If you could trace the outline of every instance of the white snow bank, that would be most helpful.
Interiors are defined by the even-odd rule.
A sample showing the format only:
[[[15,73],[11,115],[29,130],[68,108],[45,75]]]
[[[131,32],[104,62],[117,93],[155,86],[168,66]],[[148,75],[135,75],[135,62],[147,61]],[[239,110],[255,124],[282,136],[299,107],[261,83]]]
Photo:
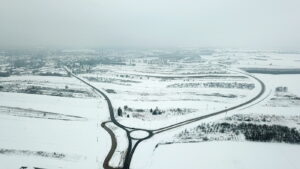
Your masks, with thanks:
[[[298,169],[300,165],[299,158],[300,150],[300,146],[296,145],[268,143],[242,142],[204,142],[206,143],[182,144],[176,144],[158,147],[158,149],[153,153],[153,157],[150,165],[149,165],[144,168],[159,169],[163,168],[182,169],[197,169],[201,168],[210,169],[281,169]],[[138,169],[138,165],[131,165],[135,168]],[[140,157],[136,153],[135,158]],[[142,159],[138,160],[142,162]]]

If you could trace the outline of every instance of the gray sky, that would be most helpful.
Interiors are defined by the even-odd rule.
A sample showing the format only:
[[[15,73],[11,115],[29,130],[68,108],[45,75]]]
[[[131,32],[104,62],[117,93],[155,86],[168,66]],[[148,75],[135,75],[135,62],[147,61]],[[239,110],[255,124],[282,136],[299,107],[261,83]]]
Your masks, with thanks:
[[[133,47],[179,47],[183,46],[198,47],[232,47],[255,48],[277,48],[300,49],[300,0],[0,0],[0,47],[99,47],[104,46]]]

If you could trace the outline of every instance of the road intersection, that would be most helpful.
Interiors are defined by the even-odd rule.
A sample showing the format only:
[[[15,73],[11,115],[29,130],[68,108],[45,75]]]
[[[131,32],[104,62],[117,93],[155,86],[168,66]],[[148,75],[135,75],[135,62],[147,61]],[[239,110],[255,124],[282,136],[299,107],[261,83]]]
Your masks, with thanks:
[[[258,94],[252,98],[244,102],[234,106],[215,112],[205,115],[186,120],[181,122],[177,123],[164,127],[152,130],[139,128],[129,127],[123,125],[116,120],[114,110],[111,102],[108,96],[101,90],[97,88],[83,79],[74,74],[71,70],[66,67],[64,67],[68,74],[76,78],[90,87],[96,92],[102,96],[103,96],[107,103],[110,115],[111,121],[102,122],[101,126],[110,134],[112,144],[111,148],[104,161],[103,166],[106,169],[129,169],[130,167],[131,160],[136,149],[139,144],[143,141],[149,139],[155,135],[173,129],[192,123],[214,116],[225,113],[237,109],[254,102],[260,98],[264,94],[266,89],[265,84],[261,80],[254,76],[245,72],[235,71],[239,73],[243,76],[247,76],[255,80],[260,84],[261,88]],[[112,130],[107,127],[107,123],[111,123],[110,122],[114,124],[125,131],[127,136],[128,144],[125,158],[123,167],[119,168],[110,167],[109,163],[116,149],[118,143],[117,142],[115,135]],[[134,132],[142,132],[146,135],[143,137],[138,137],[134,136]],[[202,76],[193,75],[192,78],[201,78]],[[175,76],[177,78],[186,78],[186,76]],[[159,77],[157,74],[155,77]],[[166,77],[165,75],[161,77]]]

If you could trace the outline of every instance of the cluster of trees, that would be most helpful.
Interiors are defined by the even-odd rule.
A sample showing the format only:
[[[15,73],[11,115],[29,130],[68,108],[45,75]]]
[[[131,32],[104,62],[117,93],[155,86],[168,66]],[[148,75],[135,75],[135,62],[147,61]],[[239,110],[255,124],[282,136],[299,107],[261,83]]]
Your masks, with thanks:
[[[285,120],[285,117],[283,116],[267,115],[262,115],[264,114],[259,115],[243,114],[238,114],[224,118],[227,120],[225,121],[230,121],[247,122],[270,122],[275,120],[276,121]]]
[[[127,117],[128,119],[130,117],[129,114],[127,114],[128,111],[132,112],[133,110],[134,109],[130,108],[126,105],[124,105],[123,110],[124,108],[124,112],[120,106],[117,110],[117,115],[122,117],[123,115]]]
[[[38,75],[43,76],[55,76],[66,77],[67,75],[62,73],[54,72],[40,72],[42,73],[38,73]]]
[[[269,126],[267,125],[258,125],[246,123],[243,123],[238,126],[245,136],[246,140],[257,141],[261,141],[265,142],[274,141],[278,142],[295,143],[300,143],[300,133],[294,128],[290,128],[286,126],[274,125]]]
[[[234,82],[230,83],[224,82],[206,82],[208,83],[203,83],[204,88],[205,87],[214,88],[230,88],[245,89],[250,89],[250,90],[254,88],[256,86],[252,83],[240,83]]]
[[[166,87],[171,88],[189,88],[187,87],[193,88],[202,87],[202,83],[176,83],[174,84],[169,85]]]
[[[255,84],[251,83],[244,83],[230,82],[232,83],[224,82],[207,82],[205,83],[178,83],[166,86],[168,87],[177,88],[189,88],[187,87],[194,88],[200,87],[211,88],[231,88],[242,89],[246,89],[253,90],[251,89],[255,88]]]
[[[275,90],[277,92],[287,92],[288,90],[289,89],[285,86],[278,86],[280,87],[276,87]]]
[[[35,69],[40,68],[44,66],[46,62],[43,58],[38,58],[32,57],[26,56],[28,57],[21,57],[12,59],[11,64],[14,68],[26,67],[29,68]]]
[[[126,64],[121,61],[123,60],[117,59],[113,59],[106,57],[102,57],[94,56],[96,57],[85,58],[78,61],[81,64],[79,65],[84,65],[95,66],[99,64],[116,65],[124,65]]]
[[[176,108],[172,109],[169,109],[170,112],[176,115],[182,115],[193,112],[195,111],[193,109],[185,108]]]
[[[0,72],[0,77],[9,77],[10,76],[10,72],[6,71],[4,72]]]
[[[67,87],[66,85],[65,88],[56,88],[39,86],[31,85],[24,88],[20,88],[19,84],[12,84],[14,85],[9,84],[8,85],[2,86],[0,86],[0,91],[4,92],[8,92],[25,93],[29,94],[48,95],[52,96],[71,97],[93,97],[93,94],[90,92],[85,90],[77,89],[69,89],[68,85]]]
[[[269,142],[280,142],[293,143],[300,144],[300,132],[295,128],[290,128],[286,126],[276,125],[266,125],[264,124],[262,125],[250,123],[243,123],[235,124],[224,122],[222,123],[202,124],[198,126],[192,131],[185,130],[177,136],[184,138],[190,138],[193,136],[198,136],[196,137],[202,136],[204,139],[206,136],[206,134],[215,133],[233,133],[236,135],[242,134],[244,135],[246,140],[252,141]]]
[[[116,91],[112,89],[106,89],[104,90],[108,93],[116,93]]]
[[[109,65],[126,65],[123,61],[122,59],[116,58],[103,57],[99,57],[95,55],[89,55],[91,56],[79,57],[75,57],[71,59],[73,60],[65,59],[69,62],[62,62],[58,61],[57,64],[58,65],[67,65],[73,72],[78,74],[81,73],[91,73],[93,68],[94,67],[100,64]],[[68,57],[70,57],[69,55]]]
[[[123,108],[123,110],[120,106],[117,110],[117,115],[120,116],[124,116],[129,117],[128,111],[129,112],[134,112],[143,113],[147,111],[144,109],[135,109],[131,108],[126,105]],[[157,107],[154,109],[153,110],[151,107],[150,112],[152,115],[160,115],[165,112],[161,110]]]
[[[64,158],[67,156],[65,154],[53,152],[54,153],[49,153],[41,151],[37,151],[36,154],[40,156],[47,157],[57,158],[62,159],[60,158]]]
[[[96,82],[109,83],[128,86],[132,85],[129,83],[138,83],[137,81],[127,80],[119,79],[115,78],[103,77],[95,77],[85,76],[83,77],[89,80],[89,81]]]
[[[163,110],[158,109],[158,107],[157,107],[153,110],[151,107],[150,112],[151,113],[153,114],[151,115],[160,115],[165,112],[161,111]]]
[[[42,94],[42,90],[41,92],[42,87],[38,86],[28,86],[27,88],[21,91],[21,93],[36,94]]]

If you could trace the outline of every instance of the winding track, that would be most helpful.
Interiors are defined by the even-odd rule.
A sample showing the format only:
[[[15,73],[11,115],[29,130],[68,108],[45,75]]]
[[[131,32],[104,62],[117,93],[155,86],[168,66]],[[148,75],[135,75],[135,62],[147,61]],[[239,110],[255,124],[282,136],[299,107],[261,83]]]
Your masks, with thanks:
[[[266,88],[264,83],[259,79],[253,75],[242,72],[237,72],[248,76],[249,76],[257,81],[258,81],[261,86],[261,90],[256,96],[249,100],[245,102],[229,108],[219,111],[206,115],[194,118],[177,123],[164,127],[153,130],[150,130],[138,128],[128,127],[121,124],[115,119],[113,107],[110,100],[106,94],[94,86],[87,82],[83,79],[79,77],[74,74],[66,67],[64,67],[67,72],[71,75],[84,83],[92,88],[97,92],[103,96],[107,102],[111,119],[111,123],[112,122],[119,127],[126,131],[127,135],[128,142],[128,146],[126,155],[124,163],[124,166],[121,168],[114,168],[110,166],[109,167],[109,162],[112,157],[115,150],[117,146],[117,142],[114,134],[105,124],[109,122],[104,122],[100,125],[111,135],[112,144],[111,148],[102,166],[106,169],[129,169],[130,167],[130,163],[133,155],[138,145],[143,141],[150,138],[156,134],[157,134],[176,128],[204,119],[224,113],[228,112],[246,105],[251,103],[258,99],[259,98],[264,94]],[[139,139],[134,138],[130,136],[130,132],[137,130],[141,130],[149,133],[147,137]],[[176,78],[186,78],[186,76],[176,76]],[[133,140],[137,140],[133,146]],[[199,78],[203,76],[192,76],[194,77],[198,77]],[[157,77],[159,76],[154,76]]]

